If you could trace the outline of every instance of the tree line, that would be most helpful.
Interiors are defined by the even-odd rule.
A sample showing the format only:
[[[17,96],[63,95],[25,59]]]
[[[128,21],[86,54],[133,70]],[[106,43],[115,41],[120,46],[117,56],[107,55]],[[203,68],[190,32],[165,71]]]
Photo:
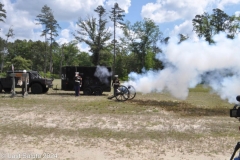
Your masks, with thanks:
[[[37,25],[42,25],[43,29],[41,36],[45,37],[45,41],[17,40],[9,43],[9,39],[14,36],[14,30],[10,27],[4,38],[0,36],[0,48],[1,72],[8,71],[13,63],[15,68],[37,70],[41,72],[45,75],[50,74],[61,75],[61,66],[94,66],[98,65],[111,66],[114,74],[118,74],[123,79],[127,79],[128,73],[133,72],[141,73],[143,69],[148,70],[158,70],[164,67],[163,63],[156,58],[157,54],[162,52],[161,45],[166,45],[171,37],[164,37],[159,27],[153,20],[146,18],[133,24],[129,21],[123,21],[124,14],[124,10],[120,8],[116,2],[111,10],[108,14],[103,6],[99,6],[94,10],[98,16],[80,17],[76,23],[79,28],[72,35],[76,38],[69,43],[59,44],[55,41],[58,36],[58,29],[61,28],[54,16],[51,8],[46,5],[42,6],[41,13],[36,17]],[[239,16],[230,16],[219,9],[213,9],[213,14],[205,13],[201,15],[196,15],[192,21],[193,25],[193,30],[199,37],[203,37],[211,46],[214,42],[212,37],[221,32],[225,32],[228,38],[234,39],[239,32],[240,26],[240,20]],[[4,4],[0,3],[0,21],[3,22],[7,17],[4,8]],[[81,51],[77,48],[78,43],[84,43],[90,48],[89,53]],[[179,34],[179,43],[181,43],[189,38],[188,35]],[[116,38],[116,32],[117,28],[123,30],[123,36]],[[113,26],[113,34],[107,26],[109,23]]]

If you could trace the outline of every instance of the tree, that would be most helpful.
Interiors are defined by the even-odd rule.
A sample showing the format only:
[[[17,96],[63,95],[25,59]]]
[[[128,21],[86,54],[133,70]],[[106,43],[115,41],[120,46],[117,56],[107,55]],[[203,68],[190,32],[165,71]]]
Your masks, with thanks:
[[[55,37],[59,36],[58,35],[57,29],[59,28],[59,29],[61,28],[57,22],[56,20],[55,20],[53,15],[51,15],[49,19],[48,27],[50,30],[49,34],[50,36],[50,65],[49,67],[50,73],[53,73],[53,64],[52,51],[53,45],[52,47],[53,42],[55,42],[54,36]]]
[[[44,51],[45,53],[45,42],[38,41],[34,42],[32,41],[28,41],[28,46],[29,46],[28,48],[30,57],[27,59],[29,59],[33,62],[32,63],[31,69],[34,70],[41,71],[45,71],[43,70],[44,68],[44,61],[45,57],[43,56],[45,56]]]
[[[11,61],[15,68],[19,69],[23,69],[30,70],[30,67],[32,64],[31,60],[29,60],[25,59],[20,56],[16,56],[13,60],[12,58],[12,61]]]
[[[186,36],[182,34],[179,34],[179,39],[180,39],[178,43],[179,44],[188,39],[189,38],[186,34]]]
[[[235,35],[239,33],[240,25],[240,16],[238,16],[232,15],[234,16],[230,16],[226,26],[227,37],[231,39],[232,39],[236,36]]]
[[[39,22],[36,24],[39,24],[44,25],[45,29],[42,32],[41,36],[45,36],[49,35],[50,45],[50,52],[49,69],[50,73],[54,72],[53,71],[53,67],[52,50],[52,44],[55,40],[54,38],[58,36],[57,28],[58,29],[60,29],[61,28],[55,19],[52,10],[46,5],[44,5],[41,10],[42,14],[37,15],[37,19],[35,19]],[[45,60],[45,65],[46,63],[46,58]],[[45,71],[46,73],[46,68]]]
[[[101,57],[100,54],[104,54],[108,52],[109,52],[109,48],[112,46],[107,42],[109,41],[111,37],[111,33],[106,29],[106,25],[107,21],[104,18],[105,13],[105,9],[101,6],[98,6],[96,10],[95,8],[95,12],[97,12],[99,17],[98,22],[98,24],[96,18],[90,17],[88,19],[84,20],[80,18],[79,19],[77,23],[77,24],[80,29],[81,30],[77,30],[76,33],[73,34],[76,39],[80,42],[84,42],[86,44],[90,47],[90,52],[92,52],[92,63],[95,65],[101,65],[102,61],[100,58]],[[109,59],[111,58],[109,57],[108,57]]]
[[[41,36],[44,36],[45,38],[45,49],[44,64],[44,74],[46,74],[46,68],[47,58],[46,60],[47,54],[47,32],[49,31],[47,27],[48,19],[49,15],[51,14],[50,9],[48,6],[44,5],[44,6],[41,10],[41,12],[44,14],[40,14],[38,15],[36,20],[39,22],[35,24],[40,25],[38,24],[43,25],[44,25],[45,28],[44,29],[42,32]]]
[[[4,19],[6,19],[6,10],[2,7],[4,7],[4,3],[3,5],[0,1],[0,21],[4,22]]]
[[[89,54],[86,52],[79,52],[81,53],[77,55],[78,63],[79,63],[78,66],[94,66],[92,62],[91,63],[91,58]]]
[[[108,20],[104,19],[105,13],[106,15],[106,11],[101,5],[99,6],[93,11],[97,12],[99,18],[98,21],[97,30],[98,34],[96,38],[96,43],[97,41],[96,46],[97,44],[96,49],[96,51],[94,55],[92,56],[93,58],[93,63],[95,64],[99,64],[100,54],[103,46],[102,45],[101,41],[101,37],[104,36],[106,29],[106,25],[107,21]],[[108,33],[106,38],[109,40],[111,35],[112,34]]]
[[[123,59],[125,60],[124,61],[127,69],[127,73],[129,73],[133,71],[138,73],[142,72],[143,67],[144,68],[148,70],[149,69],[154,69],[158,70],[163,68],[162,64],[163,63],[156,58],[156,54],[162,52],[162,51],[157,45],[157,43],[164,41],[162,37],[162,34],[160,30],[158,25],[157,25],[150,19],[145,18],[143,21],[139,21],[134,23],[132,26],[128,20],[125,24],[125,26],[123,29],[123,34],[124,36],[120,38],[120,43],[117,49],[121,49],[120,53],[126,53],[121,55],[128,58]],[[170,38],[165,38],[168,39]]]
[[[6,40],[1,37],[0,38],[0,60],[1,64],[0,62],[1,68],[0,66],[1,70],[1,74],[2,72],[3,63],[4,55],[4,49],[6,45]]]
[[[153,69],[156,70],[161,69],[163,68],[162,64],[163,63],[156,58],[156,54],[162,52],[162,50],[156,44],[162,41],[162,34],[159,28],[159,26],[154,23],[151,19],[146,18],[142,21],[135,22],[132,26],[128,20],[125,24],[125,26],[123,29],[123,34],[124,36],[120,38],[120,43],[117,47],[118,53],[120,56],[116,57],[121,59],[123,63],[121,64],[127,69],[126,73],[124,70],[123,74],[133,72],[141,73],[144,67],[147,70]],[[116,67],[118,72],[120,71],[117,65]],[[117,60],[117,63],[120,64],[120,61]]]
[[[155,56],[159,50],[156,46],[157,42],[161,39],[162,34],[160,31],[159,26],[154,23],[151,19],[145,18],[144,21],[139,21],[134,24],[129,30],[131,30],[135,33],[132,35],[136,36],[132,38],[132,40],[131,47],[133,52],[136,54],[139,67],[136,68],[139,68],[141,71],[145,66],[146,56],[148,52],[151,53],[151,52],[155,55],[152,57],[156,57]]]
[[[221,10],[219,9],[213,9],[213,14],[209,15],[208,13],[204,13],[203,15],[196,15],[195,17],[192,21],[193,25],[193,29],[197,34],[200,37],[204,37],[207,42],[209,42],[209,44],[215,43],[212,38],[212,36],[221,33],[219,32],[223,32],[227,33],[227,37],[233,39],[239,28],[239,22],[235,16],[229,16]]]
[[[219,34],[221,32],[225,32],[227,28],[227,23],[225,22],[228,22],[230,17],[224,12],[221,10],[217,8],[218,9],[213,9],[213,13],[211,17],[210,22],[211,26],[213,26],[214,35],[215,34]]]
[[[170,37],[166,37],[161,39],[161,43],[167,45],[169,42]]]
[[[115,64],[116,62],[115,63],[116,59],[115,61],[116,57],[116,36],[115,38],[116,32],[115,34],[116,30],[117,25],[118,26],[122,27],[125,25],[121,22],[123,21],[123,17],[126,16],[122,13],[126,12],[118,6],[118,3],[115,3],[114,6],[110,12],[111,13],[110,18],[113,21],[114,25],[113,24],[114,28],[114,37],[113,41],[114,49],[114,55],[113,70],[113,74],[115,74],[115,66],[116,68]]]
[[[5,58],[5,65],[10,64],[11,64],[12,58],[13,60],[16,56],[20,56],[25,59],[33,61],[30,67],[30,69],[40,71],[44,71],[44,58],[45,54],[43,54],[45,50],[45,42],[40,41],[22,40],[16,40],[13,42],[8,42],[8,53]],[[4,65],[4,69],[6,68]]]
[[[7,34],[5,35],[7,38],[5,42],[3,47],[3,51],[1,55],[1,73],[2,73],[4,65],[5,57],[7,53],[8,55],[8,46],[7,46],[8,44],[8,40],[9,38],[14,36],[13,29],[10,27]]]
[[[214,43],[213,38],[212,40],[213,30],[213,25],[212,27],[210,22],[211,20],[210,18],[212,17],[207,13],[205,11],[203,15],[196,15],[194,19],[192,20],[193,26],[193,30],[197,33],[198,37],[205,37],[205,40],[210,43],[208,44]]]
[[[116,63],[116,67],[115,72],[120,78],[121,76],[121,80],[127,80],[128,72],[127,74],[128,68],[128,66],[126,62],[127,62],[128,58],[126,54],[124,52],[118,51],[118,54],[115,55],[117,56]]]
[[[77,59],[77,55],[79,51],[77,47],[77,41],[72,41],[68,43],[64,46],[63,53],[64,53],[63,56],[63,65],[76,65],[74,66],[78,65],[78,61],[80,60]]]

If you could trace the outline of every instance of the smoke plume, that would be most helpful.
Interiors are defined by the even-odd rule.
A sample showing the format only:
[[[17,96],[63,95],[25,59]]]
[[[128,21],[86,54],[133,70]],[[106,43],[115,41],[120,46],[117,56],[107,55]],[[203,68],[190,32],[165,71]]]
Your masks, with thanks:
[[[234,40],[226,39],[226,35],[221,34],[214,37],[215,44],[209,45],[207,41],[201,40],[193,43],[190,39],[179,44],[177,39],[172,39],[161,54],[157,54],[157,58],[163,62],[165,67],[163,70],[155,71],[148,71],[141,74],[133,73],[128,74],[130,79],[125,85],[132,84],[138,92],[146,93],[168,91],[175,97],[181,99],[186,99],[189,92],[189,88],[194,88],[197,84],[202,83],[209,85],[222,99],[227,99],[231,103],[236,103],[235,97],[240,94],[240,38],[239,34]]]
[[[108,78],[113,74],[110,72],[109,71],[106,67],[102,66],[100,66],[98,65],[94,74],[94,76],[98,77],[101,82],[106,84],[110,83],[109,82]]]

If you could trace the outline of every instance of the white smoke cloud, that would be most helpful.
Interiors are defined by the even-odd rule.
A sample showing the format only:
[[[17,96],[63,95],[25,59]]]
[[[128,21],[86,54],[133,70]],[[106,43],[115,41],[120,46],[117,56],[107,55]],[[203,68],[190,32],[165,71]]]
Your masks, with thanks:
[[[113,73],[109,71],[108,68],[104,67],[105,66],[100,66],[98,65],[94,74],[94,76],[98,77],[101,82],[107,84],[109,83],[108,76],[109,78],[112,74]]]
[[[240,45],[239,47],[240,40],[240,36],[238,36],[233,40],[227,39],[225,34],[220,34],[214,38],[217,44],[209,45],[205,40],[200,40],[196,42],[192,42],[191,40],[185,41],[180,44],[177,44],[178,40],[174,39],[171,40],[164,50],[164,54],[160,54],[157,56],[165,65],[165,69],[158,71],[149,71],[141,74],[131,73],[129,74],[130,80],[126,84],[126,85],[130,84],[134,86],[138,92],[146,93],[167,91],[177,98],[182,99],[186,99],[188,95],[188,89],[195,87],[198,83],[204,82],[212,87],[213,91],[219,94],[222,99],[227,99],[231,103],[236,102],[235,98],[240,92]]]

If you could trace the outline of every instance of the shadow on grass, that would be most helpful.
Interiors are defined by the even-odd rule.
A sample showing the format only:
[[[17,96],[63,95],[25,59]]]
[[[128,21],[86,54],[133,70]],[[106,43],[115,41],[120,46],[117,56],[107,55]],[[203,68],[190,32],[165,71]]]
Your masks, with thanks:
[[[46,94],[51,95],[59,95],[57,96],[62,95],[68,96],[67,95],[71,96],[75,96],[75,92],[74,91],[70,92],[72,91],[68,92],[51,92]],[[85,95],[82,93],[80,93],[80,96],[109,96],[107,94],[97,95]]]
[[[189,103],[184,102],[172,101],[164,101],[150,100],[146,100],[134,99],[130,101],[127,102],[132,103],[134,103],[141,106],[152,106],[154,107],[163,109],[167,111],[171,111],[177,114],[184,116],[228,116],[229,114],[229,109],[227,108],[201,108],[193,105]]]

